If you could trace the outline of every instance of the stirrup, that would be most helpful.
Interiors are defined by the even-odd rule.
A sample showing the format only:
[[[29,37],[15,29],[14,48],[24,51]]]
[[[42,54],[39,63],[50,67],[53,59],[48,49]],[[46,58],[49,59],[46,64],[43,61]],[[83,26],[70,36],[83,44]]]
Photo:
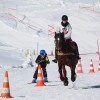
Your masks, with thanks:
[[[81,59],[81,57],[77,56],[77,59]]]
[[[57,63],[57,59],[55,59],[51,61],[55,62],[53,63]]]

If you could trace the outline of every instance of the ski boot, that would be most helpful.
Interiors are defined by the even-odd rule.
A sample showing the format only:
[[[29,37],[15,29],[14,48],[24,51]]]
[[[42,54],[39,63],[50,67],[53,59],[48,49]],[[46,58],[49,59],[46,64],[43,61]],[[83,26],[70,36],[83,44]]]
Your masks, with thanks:
[[[36,83],[36,79],[37,80],[35,77],[32,81],[32,83]]]
[[[47,77],[44,77],[44,82],[48,82],[48,81]]]

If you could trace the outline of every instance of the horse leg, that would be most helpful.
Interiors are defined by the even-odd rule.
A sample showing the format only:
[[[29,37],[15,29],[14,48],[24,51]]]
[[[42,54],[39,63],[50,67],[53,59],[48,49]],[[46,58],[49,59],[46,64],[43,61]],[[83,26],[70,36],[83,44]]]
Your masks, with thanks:
[[[59,69],[58,69],[60,76],[60,80],[63,81],[64,81],[64,77],[62,73],[62,65],[59,65]]]
[[[71,68],[71,80],[73,83],[76,79],[76,75],[77,76],[75,72],[75,67],[73,68]]]
[[[67,72],[66,71],[65,66],[63,66],[62,69],[62,73],[63,77],[66,77]]]
[[[67,86],[68,86],[68,79],[66,75],[67,73],[65,67],[64,65],[62,70],[63,70],[64,81],[64,85]]]

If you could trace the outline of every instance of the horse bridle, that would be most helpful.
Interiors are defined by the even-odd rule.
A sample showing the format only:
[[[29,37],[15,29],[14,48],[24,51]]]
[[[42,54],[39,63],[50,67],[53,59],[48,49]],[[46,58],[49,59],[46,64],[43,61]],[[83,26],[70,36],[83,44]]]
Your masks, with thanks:
[[[58,53],[61,51],[61,48],[60,49],[57,49],[57,47],[56,47],[56,50]],[[59,40],[61,39],[58,36],[56,40],[58,41],[58,44],[59,44]],[[55,44],[57,44],[55,43]],[[56,42],[56,41],[55,41]]]

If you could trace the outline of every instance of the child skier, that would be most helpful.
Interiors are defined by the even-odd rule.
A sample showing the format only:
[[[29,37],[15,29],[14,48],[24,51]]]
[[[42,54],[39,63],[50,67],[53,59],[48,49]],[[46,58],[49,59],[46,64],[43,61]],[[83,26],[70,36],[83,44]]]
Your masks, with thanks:
[[[37,64],[40,64],[43,72],[43,75],[44,79],[43,77],[44,81],[44,82],[48,82],[47,75],[46,67],[48,63],[49,65],[50,62],[46,53],[45,50],[40,50],[40,56],[39,54],[35,61]],[[38,67],[37,66],[35,73],[34,72],[32,83],[36,83],[38,71]]]

